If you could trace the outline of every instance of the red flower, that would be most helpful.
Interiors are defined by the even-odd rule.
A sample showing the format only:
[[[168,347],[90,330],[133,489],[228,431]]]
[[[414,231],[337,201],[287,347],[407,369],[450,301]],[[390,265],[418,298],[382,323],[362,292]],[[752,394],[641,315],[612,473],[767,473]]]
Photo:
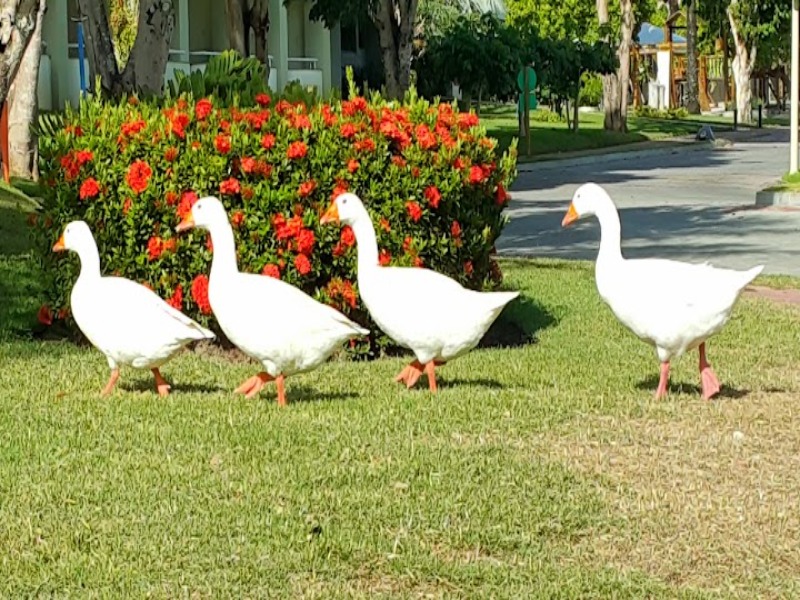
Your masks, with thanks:
[[[357,141],[354,145],[356,151],[364,151],[371,152],[375,150],[376,146],[375,141],[371,138],[367,138]]]
[[[346,246],[345,246],[340,242],[339,242],[334,246],[333,253],[334,257],[339,257],[345,254],[347,250]]]
[[[419,268],[423,267],[424,263],[423,259],[418,256],[415,256],[412,261],[413,266]]]
[[[458,116],[458,124],[460,128],[466,129],[477,126],[479,124],[479,120],[478,116],[474,113],[460,113]]]
[[[53,321],[53,317],[52,312],[49,306],[46,304],[41,306],[37,313],[37,320],[42,324],[47,326],[51,325]]]
[[[298,189],[298,195],[301,197],[306,197],[310,195],[314,191],[316,187],[316,183],[313,179],[308,181],[301,183]]]
[[[474,268],[473,269],[473,264],[471,260],[469,260],[464,263],[464,270],[465,274],[470,275],[472,275]]]
[[[406,202],[406,209],[408,214],[412,221],[417,222],[421,219],[422,215],[422,210],[419,204],[413,201],[408,201],[410,202]]]
[[[213,105],[210,99],[206,98],[197,101],[195,107],[195,116],[197,120],[201,121],[206,119],[211,113],[213,109]]]
[[[345,225],[342,229],[340,237],[340,242],[345,246],[350,247],[354,245],[356,240],[354,233],[352,229],[349,225]]]
[[[261,144],[262,148],[269,150],[275,145],[276,139],[273,134],[266,134],[262,137]]]
[[[65,127],[65,131],[67,134],[71,134],[77,137],[81,137],[83,134],[82,128],[80,126],[66,125]]]
[[[383,266],[387,265],[390,263],[391,259],[391,254],[385,249],[381,249],[379,257],[379,264]]]
[[[243,187],[241,191],[241,195],[244,200],[248,200],[252,199],[254,195],[254,191],[252,187]]]
[[[485,178],[485,173],[483,168],[474,164],[470,169],[469,176],[469,180],[471,184],[479,184],[483,182]]]
[[[135,160],[129,168],[126,178],[126,180],[131,189],[138,194],[144,192],[147,188],[152,171],[147,162],[140,160]]]
[[[412,167],[411,172],[412,177],[415,178],[419,178],[420,174],[420,170],[419,168],[415,166],[416,167]]]
[[[75,155],[75,161],[79,167],[93,159],[93,153],[88,150],[78,150]]]
[[[453,221],[452,225],[451,226],[451,235],[455,238],[457,238],[461,236],[462,231],[461,227],[458,221]]]
[[[231,149],[231,141],[229,136],[222,134],[218,134],[215,139],[215,147],[217,151],[223,154],[227,154]]]
[[[208,285],[209,283],[207,275],[201,274],[194,278],[191,287],[191,293],[192,297],[202,314],[210,314],[212,312],[208,296]]]
[[[178,149],[174,147],[170,147],[165,150],[164,157],[166,161],[171,162],[177,158],[178,154]]]
[[[185,139],[185,127],[189,125],[190,120],[189,116],[183,113],[173,111],[170,115],[170,127],[171,133],[182,139]]]
[[[495,196],[496,202],[499,205],[504,205],[508,201],[510,197],[502,184],[498,184]]]
[[[439,206],[441,198],[441,194],[436,186],[429,186],[425,189],[424,194],[425,198],[426,198],[431,206],[435,209]]]
[[[277,265],[273,264],[266,264],[262,270],[262,275],[268,276],[273,278],[280,279],[280,269]]]
[[[198,201],[198,197],[192,190],[187,192],[183,193],[179,204],[176,210],[177,216],[181,220],[187,216],[191,210],[192,206]]]
[[[174,252],[177,247],[177,241],[173,238],[169,238],[171,239],[163,240],[162,247],[162,252]]]
[[[179,283],[175,289],[172,295],[167,299],[167,303],[174,308],[179,311],[182,309],[183,295],[183,291],[182,287]]]
[[[148,241],[147,245],[148,259],[151,261],[157,260],[161,255],[163,251],[163,241],[160,237],[152,236]]]
[[[310,256],[313,250],[316,241],[315,236],[313,231],[309,229],[303,228],[299,232],[297,236],[297,251],[303,255]]]
[[[294,128],[301,129],[311,129],[311,122],[308,116],[303,114],[296,114],[291,119],[291,124]]]
[[[191,145],[191,149],[194,151],[195,151],[199,150],[202,146],[202,144],[198,141],[193,141]]]
[[[139,120],[123,123],[120,130],[121,133],[118,139],[119,142],[125,136],[131,136],[136,134],[143,130],[146,126],[145,120],[140,119]]]
[[[427,150],[437,146],[437,139],[433,132],[432,133],[426,124],[419,124],[415,129],[415,134],[418,143],[421,148]]]
[[[82,184],[79,191],[79,196],[81,200],[84,200],[95,197],[100,193],[100,187],[98,183],[94,178],[90,177],[85,180]]]
[[[133,203],[131,198],[126,198],[126,199],[123,204],[122,210],[123,214],[127,215],[131,208]]]
[[[322,104],[321,113],[326,126],[332,127],[336,124],[337,120],[337,116],[332,113],[330,105],[326,104]]]
[[[347,164],[347,168],[350,173],[354,173],[359,167],[360,166],[358,161],[354,159],[350,159]]]
[[[173,191],[168,191],[165,195],[165,200],[168,206],[173,206],[178,203],[179,198],[177,194]]]
[[[391,230],[390,224],[388,220],[386,218],[382,217],[379,222],[380,227],[386,232],[390,232]]]
[[[465,165],[461,157],[457,157],[454,161],[452,165],[454,169],[459,170],[463,169]]]
[[[241,211],[235,211],[231,217],[231,222],[233,227],[237,228],[241,226],[245,219],[245,214]]]
[[[254,158],[250,157],[243,157],[240,162],[240,165],[243,172],[249,174],[253,173],[257,170],[258,162]]]
[[[397,155],[393,155],[392,158],[392,163],[396,166],[400,168],[404,168],[407,164],[405,159],[401,156]]]
[[[412,251],[413,239],[411,236],[406,236],[404,239],[403,244],[403,248],[406,253],[414,253],[409,251]]]
[[[295,257],[294,265],[299,274],[303,276],[307,275],[311,270],[311,264],[307,256],[300,254]]]
[[[206,238],[206,246],[207,250],[211,253],[213,253],[213,242],[210,234],[208,234]]]
[[[231,177],[231,178],[225,180],[220,183],[220,193],[224,195],[234,195],[239,193],[241,188],[239,181],[235,178]]]
[[[331,196],[331,200],[334,201],[340,195],[347,192],[349,188],[346,182],[338,180],[332,192]]]
[[[265,93],[260,93],[255,96],[255,100],[258,105],[263,107],[267,106],[271,103],[271,99],[269,95]]]
[[[305,143],[301,141],[295,141],[290,144],[287,150],[287,157],[290,159],[299,159],[305,157],[307,153],[307,147]]]
[[[356,126],[351,123],[343,123],[340,128],[340,134],[342,138],[348,139],[352,138],[356,135],[357,131]]]

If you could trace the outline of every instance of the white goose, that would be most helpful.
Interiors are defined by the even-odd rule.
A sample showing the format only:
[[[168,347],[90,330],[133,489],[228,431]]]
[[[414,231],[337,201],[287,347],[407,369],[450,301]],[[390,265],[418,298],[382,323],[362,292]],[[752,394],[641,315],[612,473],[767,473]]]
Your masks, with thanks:
[[[624,259],[621,250],[621,226],[616,206],[602,187],[592,182],[579,187],[562,222],[565,227],[583,217],[595,215],[601,226],[601,240],[595,271],[597,290],[619,320],[641,339],[655,347],[661,364],[660,380],[655,397],[660,398],[667,393],[671,360],[694,348],[698,348],[703,399],[709,399],[720,391],[720,382],[706,359],[705,341],[721,330],[728,320],[734,306],[742,291],[763,270],[763,265],[744,271],[716,268],[708,264],[693,264],[663,259]]]
[[[154,376],[158,393],[163,397],[169,393],[170,387],[158,369],[181,348],[192,341],[214,338],[214,334],[169,305],[151,290],[126,278],[101,276],[99,252],[89,226],[83,221],[70,222],[53,248],[55,252],[69,250],[78,253],[81,264],[80,274],[71,292],[71,311],[77,325],[92,344],[106,356],[111,372],[108,382],[101,392],[103,396],[110,394],[120,377],[119,364],[141,369],[150,369]]]
[[[205,229],[210,233],[214,250],[209,282],[209,302],[219,325],[231,342],[247,354],[262,363],[265,370],[247,380],[234,391],[249,398],[257,394],[269,380],[276,382],[279,405],[285,405],[285,376],[310,371],[321,364],[345,341],[353,337],[367,335],[369,331],[362,328],[334,309],[315,300],[297,288],[281,280],[266,276],[239,272],[237,264],[234,235],[224,207],[216,197],[204,197],[195,203],[191,211],[178,226],[177,231],[183,231],[196,227]]]
[[[358,285],[361,298],[376,323],[397,343],[412,350],[416,357],[395,379],[410,388],[416,383],[423,371],[427,374],[430,389],[436,392],[435,367],[456,358],[474,348],[503,309],[505,305],[518,296],[519,292],[494,292],[484,293],[466,289],[457,282],[437,272],[422,268],[380,267],[376,234],[368,212],[359,197],[351,193],[345,193],[338,196],[321,219],[321,223],[339,223],[350,225],[357,241],[358,257]]]

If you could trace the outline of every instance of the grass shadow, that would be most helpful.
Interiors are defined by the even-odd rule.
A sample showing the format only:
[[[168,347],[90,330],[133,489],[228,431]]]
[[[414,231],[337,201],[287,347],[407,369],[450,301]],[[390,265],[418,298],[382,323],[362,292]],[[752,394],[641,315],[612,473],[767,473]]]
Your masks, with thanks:
[[[173,381],[171,377],[167,376],[166,378],[171,387],[170,393],[205,393],[209,394],[226,391],[226,388],[219,385],[200,384],[188,382]],[[128,392],[151,392],[156,393],[154,379],[145,377],[127,380],[121,380],[118,386],[121,390]]]
[[[466,378],[460,377],[452,378],[442,377],[440,380],[437,376],[437,384],[439,388],[446,388],[468,386],[478,387],[498,390],[507,387],[495,380],[484,378]],[[424,375],[421,380],[425,379]]]
[[[555,316],[535,301],[525,296],[520,296],[510,303],[492,325],[478,344],[478,348],[516,348],[536,343],[536,336],[538,332],[558,324]]]
[[[687,394],[700,396],[702,393],[702,389],[699,385],[682,382],[674,382],[670,381],[668,388],[668,394]],[[723,384],[719,393],[713,398],[740,399],[746,397],[752,392],[748,389],[737,389]],[[635,385],[637,389],[651,391],[654,393],[658,386],[659,380],[659,376],[655,375],[650,375]]]

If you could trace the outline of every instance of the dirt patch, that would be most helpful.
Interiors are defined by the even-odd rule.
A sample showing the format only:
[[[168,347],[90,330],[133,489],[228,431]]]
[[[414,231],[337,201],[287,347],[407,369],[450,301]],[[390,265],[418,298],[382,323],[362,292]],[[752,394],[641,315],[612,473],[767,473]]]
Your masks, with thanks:
[[[656,414],[635,420],[604,416],[582,421],[578,430],[547,434],[539,450],[598,481],[598,491],[612,507],[611,517],[617,525],[588,537],[573,554],[576,561],[644,571],[672,585],[714,589],[745,597],[779,597],[800,584],[800,512],[797,507],[800,502],[800,398],[797,394],[765,393],[749,395],[747,400],[664,407],[679,414]]]
[[[761,298],[781,303],[800,306],[800,289],[777,289],[761,286],[749,286],[745,289],[744,296],[749,297]]]

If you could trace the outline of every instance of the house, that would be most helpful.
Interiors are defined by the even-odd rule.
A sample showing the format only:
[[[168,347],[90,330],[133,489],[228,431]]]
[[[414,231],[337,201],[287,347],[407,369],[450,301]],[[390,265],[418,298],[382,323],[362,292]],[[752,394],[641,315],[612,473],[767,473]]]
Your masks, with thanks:
[[[341,33],[339,25],[330,30],[320,22],[310,21],[309,14],[312,4],[311,0],[271,0],[268,42],[270,70],[269,85],[274,90],[280,90],[292,81],[299,81],[302,85],[314,86],[324,94],[340,86],[342,69]],[[66,103],[77,104],[80,94],[80,75],[77,25],[79,13],[76,0],[58,0],[49,3],[43,26],[44,47],[39,82],[39,103],[41,109],[62,108]],[[166,72],[166,80],[171,79],[176,70],[191,71],[204,68],[209,58],[228,48],[225,8],[223,0],[173,0],[176,20]],[[85,71],[88,80],[89,68],[86,62]]]

